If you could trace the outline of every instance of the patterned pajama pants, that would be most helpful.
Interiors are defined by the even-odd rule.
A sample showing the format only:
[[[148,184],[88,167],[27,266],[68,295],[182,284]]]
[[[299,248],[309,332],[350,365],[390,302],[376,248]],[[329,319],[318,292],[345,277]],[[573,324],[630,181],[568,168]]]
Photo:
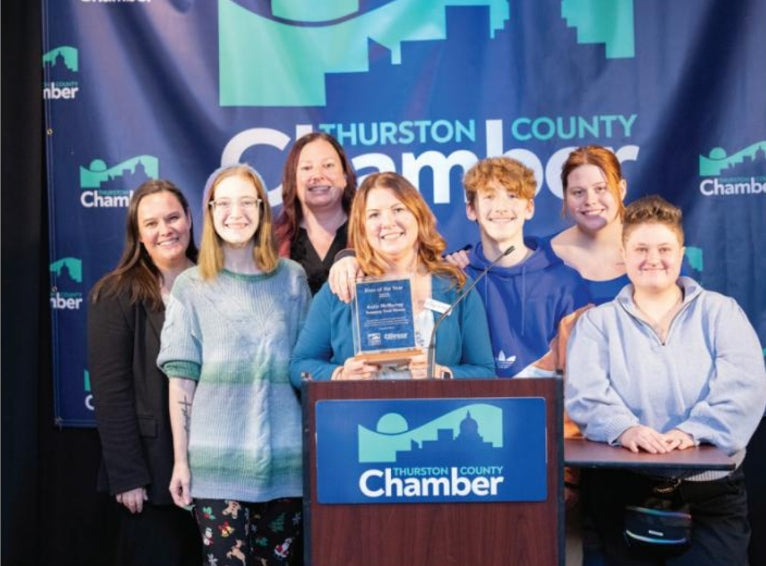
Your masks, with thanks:
[[[298,565],[302,563],[302,500],[298,498],[285,498],[264,502],[241,502],[232,500],[196,499],[194,513],[202,537],[204,564],[208,566],[247,566]]]

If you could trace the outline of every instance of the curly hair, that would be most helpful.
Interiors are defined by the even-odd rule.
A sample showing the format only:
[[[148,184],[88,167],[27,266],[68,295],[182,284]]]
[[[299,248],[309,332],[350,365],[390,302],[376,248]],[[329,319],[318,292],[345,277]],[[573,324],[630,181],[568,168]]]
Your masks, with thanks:
[[[666,226],[677,235],[680,244],[683,245],[684,239],[684,234],[682,222],[683,217],[681,209],[658,195],[648,195],[638,199],[626,207],[623,223],[622,242],[626,242],[631,232],[639,226],[645,224],[661,224]]]
[[[508,191],[520,198],[530,200],[534,199],[537,188],[537,183],[532,170],[517,160],[504,156],[483,159],[470,168],[465,175],[463,181],[468,204],[473,207],[477,193],[487,189],[490,183],[494,182],[498,183]]]

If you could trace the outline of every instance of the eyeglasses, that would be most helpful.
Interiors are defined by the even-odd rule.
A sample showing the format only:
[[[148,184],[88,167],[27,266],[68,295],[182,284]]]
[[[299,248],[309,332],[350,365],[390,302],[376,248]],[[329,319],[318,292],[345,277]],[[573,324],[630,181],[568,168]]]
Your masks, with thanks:
[[[208,203],[213,211],[224,212],[228,212],[236,205],[241,210],[248,212],[252,212],[262,203],[262,199],[258,198],[247,198],[236,201],[232,201],[227,199],[213,200]]]

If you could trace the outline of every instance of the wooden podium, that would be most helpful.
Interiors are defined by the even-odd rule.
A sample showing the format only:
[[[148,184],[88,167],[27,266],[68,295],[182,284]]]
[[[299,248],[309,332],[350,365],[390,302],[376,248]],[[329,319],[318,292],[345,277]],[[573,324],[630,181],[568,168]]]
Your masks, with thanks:
[[[557,379],[518,379],[305,382],[303,389],[304,425],[304,553],[306,566],[555,566],[564,564],[563,503],[562,382]],[[317,470],[316,403],[327,400],[374,400],[489,399],[493,398],[537,398],[545,401],[544,460],[546,497],[541,501],[350,504],[323,504],[317,500]]]

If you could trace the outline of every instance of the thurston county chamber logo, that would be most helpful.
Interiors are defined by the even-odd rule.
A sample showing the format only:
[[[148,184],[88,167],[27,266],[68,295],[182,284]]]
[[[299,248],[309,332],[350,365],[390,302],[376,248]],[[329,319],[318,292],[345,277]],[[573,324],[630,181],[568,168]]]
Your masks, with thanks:
[[[79,68],[79,53],[76,47],[69,46],[59,46],[45,53],[42,58],[45,79],[43,85],[43,99],[48,100],[54,100],[63,99],[68,100],[76,98],[80,87],[76,79]]]
[[[687,274],[698,280],[704,270],[704,258],[703,249],[699,247],[689,245],[685,245],[685,257],[688,267],[694,272]]]
[[[50,300],[51,308],[55,310],[78,310],[82,307],[83,295],[81,289],[82,279],[82,262],[79,258],[71,257],[65,257],[52,262],[49,266],[51,277]]]
[[[545,401],[536,398],[504,399],[447,399],[323,401],[316,404],[317,440],[317,472],[318,500],[322,503],[454,502],[543,500],[546,492],[545,451]]]
[[[716,196],[733,196],[762,195],[766,194],[766,139],[752,144],[730,155],[723,148],[719,147],[712,149],[708,156],[699,155],[699,173],[700,179],[699,189],[702,195],[707,197]]]
[[[89,372],[86,368],[83,372],[83,387],[85,396],[84,401],[85,407],[90,411],[94,410],[93,400],[93,396],[91,392],[91,385]]]
[[[133,192],[132,188],[138,186],[147,180],[159,178],[159,158],[149,155],[140,155],[123,161],[110,167],[102,159],[95,159],[86,167],[80,166],[80,204],[85,208],[117,208],[128,207]]]
[[[360,9],[359,0],[327,3],[301,3],[290,0],[272,0],[270,13],[267,4],[245,0],[218,0],[219,38],[220,106],[324,106],[326,102],[326,81],[329,74],[370,72],[370,43],[382,46],[390,52],[390,65],[402,64],[402,46],[404,42],[443,40],[447,39],[448,19],[447,9],[454,7],[482,7],[488,9],[489,36],[492,40],[510,18],[509,1],[502,0],[391,0],[366,11]],[[576,28],[578,44],[604,43],[606,58],[629,58],[635,55],[633,0],[616,0],[608,3],[598,0],[562,0],[562,16],[568,26]],[[252,52],[259,53],[258,65],[253,63]]]
[[[289,0],[272,0],[270,9],[242,0],[219,0],[219,40],[220,106],[324,106],[326,102],[325,81],[329,73],[367,73],[370,69],[369,52],[371,41],[389,50],[392,65],[402,64],[402,42],[442,40],[447,38],[446,8],[454,6],[486,6],[489,10],[489,37],[494,38],[496,32],[503,29],[509,17],[508,0],[392,0],[366,12],[359,9],[359,0],[319,3],[302,3]],[[254,65],[252,53],[259,53],[259,65]]]
[[[562,16],[570,27],[577,28],[577,43],[582,44],[604,44],[606,58],[634,58],[635,52],[634,9],[633,0],[611,0],[607,2],[600,0],[561,0]]]

